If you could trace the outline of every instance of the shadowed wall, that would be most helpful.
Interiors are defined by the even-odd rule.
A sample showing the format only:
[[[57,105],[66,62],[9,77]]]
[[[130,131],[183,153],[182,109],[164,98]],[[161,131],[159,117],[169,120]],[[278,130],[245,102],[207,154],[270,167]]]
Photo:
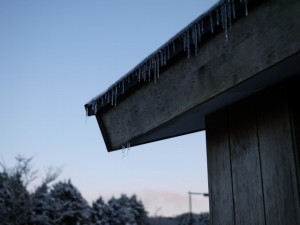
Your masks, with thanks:
[[[295,95],[298,91],[294,81],[293,85],[284,83],[273,87],[207,116],[206,122],[207,147],[210,200],[211,220],[213,225],[246,225],[250,224],[285,225],[300,225],[299,190],[299,102]]]

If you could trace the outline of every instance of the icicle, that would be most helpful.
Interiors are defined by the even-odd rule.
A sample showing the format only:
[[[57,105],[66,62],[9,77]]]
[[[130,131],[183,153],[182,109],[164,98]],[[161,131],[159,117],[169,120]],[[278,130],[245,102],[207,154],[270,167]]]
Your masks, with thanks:
[[[148,79],[150,83],[151,80],[151,68],[148,61],[148,63],[147,63],[146,61],[145,66],[145,70],[148,75]]]
[[[187,35],[187,46],[188,58],[190,58],[190,32],[188,28]]]
[[[228,29],[227,14],[227,7],[225,2],[224,2],[221,8],[221,12],[222,24],[222,28],[224,29],[225,33],[226,42],[228,39]]]
[[[151,77],[149,77],[147,66],[145,63],[143,66],[144,73],[146,78],[148,78],[148,82],[152,81],[151,80]]]
[[[159,55],[156,55],[156,71],[157,69],[156,74],[158,79],[160,75],[160,73],[159,75],[160,70],[159,66],[160,67],[159,59]]]
[[[167,63],[167,50],[165,46],[163,50],[164,62],[163,60],[164,64],[163,63],[164,67]]]
[[[118,87],[116,86],[115,86],[115,107],[117,104],[118,91]]]
[[[245,5],[245,16],[248,16],[248,0],[243,0]]]
[[[155,84],[156,82],[156,69],[154,56],[151,60],[151,67],[153,70],[154,78]]]
[[[196,25],[197,29],[197,37],[199,38],[197,38],[199,41],[200,43],[201,39],[201,35],[202,37],[201,30],[201,24],[197,23],[197,27]]]
[[[94,105],[94,114],[98,113],[97,112],[97,107],[98,109],[97,104],[97,99],[93,105]]]
[[[140,67],[139,66],[139,70],[141,74],[141,76],[144,82],[145,82],[146,79],[145,78],[144,72],[142,68]]]
[[[222,4],[221,9],[221,23],[223,31],[225,29],[224,22],[225,24],[224,13],[224,4]]]
[[[114,99],[114,94],[112,88],[110,91],[110,102],[109,102],[112,106],[114,103],[113,104]]]
[[[145,83],[147,79],[147,75],[144,68],[140,69],[142,70],[142,75],[144,79],[144,81]]]
[[[103,96],[101,98],[102,106],[102,108],[104,104],[104,100]]]
[[[141,78],[140,69],[138,73],[138,78],[139,82],[141,82]]]
[[[128,142],[127,145],[127,157],[129,155],[130,147],[130,142]]]
[[[219,11],[217,7],[216,12],[216,22],[218,26],[220,22],[219,15]]]
[[[144,77],[143,76],[143,72],[141,68],[141,67],[138,68],[139,80],[142,81]]]
[[[187,37],[186,39],[186,33],[184,33],[183,36],[183,51],[187,52],[186,51],[187,47],[187,42],[186,44],[187,40],[186,42]]]
[[[167,46],[167,60],[171,59],[170,58],[170,52],[169,43]]]
[[[232,12],[233,18],[234,20],[236,17],[235,4],[235,0],[232,0],[231,3]]]
[[[197,56],[198,46],[198,40],[197,29],[197,25],[194,25],[192,28],[192,39],[195,50],[195,56]]]
[[[232,16],[231,14],[232,12],[231,7],[230,0],[228,0],[228,6],[227,13],[227,17],[229,25],[229,29],[231,29],[231,24],[232,24],[231,20]]]
[[[123,78],[122,83],[122,94],[126,93],[125,92],[125,80]]]
[[[185,36],[186,38],[185,33],[184,35],[183,33],[181,38],[183,39],[183,50],[186,51],[186,40]]]
[[[190,30],[188,30],[187,33],[187,46],[188,50],[187,48],[188,52],[188,57],[189,59],[191,55],[191,51],[190,38]]]
[[[203,20],[201,20],[201,33],[203,34],[204,33],[204,29]]]
[[[123,144],[122,149],[122,159],[126,158],[125,157],[125,146]]]
[[[159,53],[160,57],[160,64],[163,65],[164,63],[164,59],[163,52],[161,49]]]
[[[212,14],[210,12],[210,23],[211,33],[214,33],[214,29],[213,20]]]
[[[157,62],[157,66],[156,64],[157,74],[157,79],[159,79],[160,75],[160,64],[158,59]]]
[[[228,38],[228,19],[227,14],[228,16],[227,11],[228,11],[226,3],[224,5],[224,19],[225,25],[224,23],[225,30],[225,32],[226,42]]]
[[[88,106],[86,109],[86,117],[88,117]]]
[[[154,81],[156,85],[156,78],[157,78],[156,74],[157,70],[156,72],[156,66],[154,57],[152,58],[151,59],[151,67],[153,70]]]
[[[173,55],[175,53],[176,49],[175,41],[173,39],[172,44]]]
[[[142,68],[145,80],[146,82],[147,78],[148,77],[148,81],[150,81],[149,77],[147,75],[148,75],[146,67],[146,64],[143,64]]]
[[[114,91],[112,87],[111,92],[111,106],[115,105],[114,104]]]
[[[187,51],[188,58],[190,58],[190,39],[189,28],[184,34],[183,38],[184,46],[184,51]]]
[[[108,103],[110,103],[110,95],[108,90],[107,104]]]
[[[161,50],[162,54],[162,59],[160,64],[163,66],[165,65],[165,58],[164,49]]]

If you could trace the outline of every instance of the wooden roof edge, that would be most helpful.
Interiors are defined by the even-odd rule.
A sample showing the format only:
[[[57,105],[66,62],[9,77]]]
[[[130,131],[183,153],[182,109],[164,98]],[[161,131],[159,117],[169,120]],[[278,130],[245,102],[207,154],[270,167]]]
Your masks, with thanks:
[[[113,84],[106,90],[85,104],[85,108],[87,116],[97,115],[95,114],[98,112],[106,110],[114,106],[133,91],[150,82],[157,82],[159,79],[160,73],[176,62],[179,57],[192,57],[193,54],[197,54],[197,50],[199,46],[214,36],[223,31],[226,39],[231,26],[237,19],[247,16],[250,9],[262,1],[256,0],[220,0],[208,10],[202,14],[155,51],[143,60],[136,66]]]

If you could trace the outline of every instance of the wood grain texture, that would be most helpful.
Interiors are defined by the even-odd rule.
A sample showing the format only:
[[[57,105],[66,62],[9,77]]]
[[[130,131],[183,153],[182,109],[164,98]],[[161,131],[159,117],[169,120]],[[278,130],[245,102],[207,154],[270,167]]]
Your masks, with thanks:
[[[207,117],[206,121],[207,127],[206,133],[207,145],[207,153],[208,177],[210,200],[210,206],[211,224],[216,225],[234,225],[234,209],[232,191],[231,165],[228,134],[227,115],[226,110],[222,110],[211,115]]]
[[[251,12],[249,16],[236,22],[230,31],[228,41],[224,40],[224,34],[217,35],[199,48],[198,55],[188,58],[184,58],[162,73],[157,83],[150,83],[118,103],[117,107],[113,107],[102,115],[102,120],[111,143],[112,149],[116,149],[135,138],[157,129],[183,113],[219,95],[233,87],[245,81],[284,59],[298,52],[300,48],[300,28],[299,17],[300,2],[295,0],[286,1],[274,0],[265,3]]]
[[[288,85],[288,93],[289,107],[291,120],[293,136],[294,150],[294,154],[296,166],[297,172],[296,170],[297,176],[298,191],[299,199],[299,205],[300,203],[300,105],[299,101],[300,89],[299,90],[300,79],[294,79],[296,80],[291,80]]]
[[[259,143],[260,148],[262,173],[265,201],[266,221],[268,225],[299,225],[300,223],[299,217],[300,213],[299,206],[299,201],[294,154],[291,128],[285,88],[282,86],[278,86],[265,91],[256,97],[256,103],[258,127]]]
[[[251,99],[248,99],[229,107],[229,132],[232,167],[232,176],[235,211],[235,217],[236,225],[261,225],[265,224],[264,209],[263,194],[261,177],[260,158],[258,145],[257,132],[254,108]]]

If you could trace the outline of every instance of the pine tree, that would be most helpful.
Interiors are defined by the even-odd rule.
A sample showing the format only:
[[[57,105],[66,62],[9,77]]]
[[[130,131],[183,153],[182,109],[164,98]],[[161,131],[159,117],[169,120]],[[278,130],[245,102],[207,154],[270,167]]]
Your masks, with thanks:
[[[86,201],[82,196],[78,190],[73,186],[70,180],[67,182],[59,182],[55,184],[50,192],[50,203],[52,211],[49,216],[53,220],[55,224],[66,225],[83,225],[90,224],[90,215],[91,211],[90,207]]]
[[[101,196],[94,202],[93,202],[92,206],[91,221],[93,225],[110,225],[109,221],[109,217],[111,214],[111,210],[107,204],[106,205]]]
[[[48,187],[46,183],[44,183],[40,186],[39,186],[31,196],[32,207],[31,222],[32,225],[50,225],[54,224],[50,217],[51,211],[52,213],[52,208],[50,204],[50,198],[48,190]]]
[[[0,218],[1,224],[6,225],[25,225],[29,224],[30,219],[31,207],[29,194],[22,182],[21,177],[19,173],[12,174],[10,175],[5,172],[0,172]]]
[[[109,215],[110,221],[109,219],[110,224],[117,225],[146,225],[146,219],[147,215],[143,205],[140,201],[139,202],[134,194],[130,199],[125,194],[121,195],[119,199],[111,198],[108,203],[110,210],[111,214]]]

